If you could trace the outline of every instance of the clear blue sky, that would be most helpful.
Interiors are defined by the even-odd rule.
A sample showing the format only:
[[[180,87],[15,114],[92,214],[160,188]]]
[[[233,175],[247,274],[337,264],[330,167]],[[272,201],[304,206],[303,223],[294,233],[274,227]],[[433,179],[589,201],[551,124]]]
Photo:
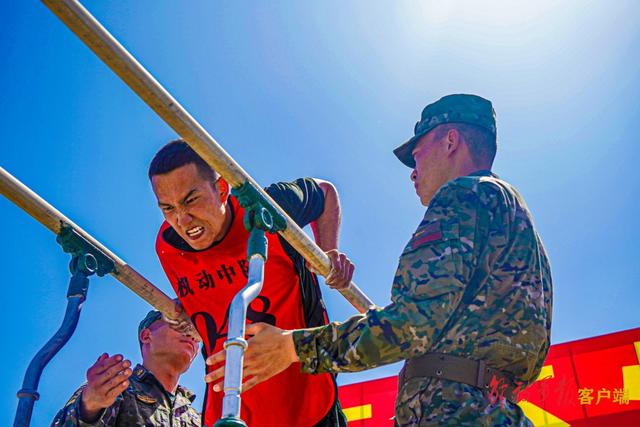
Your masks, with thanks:
[[[311,175],[333,181],[341,192],[343,210],[342,247],[357,264],[355,280],[379,305],[386,305],[398,255],[424,213],[409,182],[409,171],[395,159],[390,150],[409,137],[424,105],[450,92],[473,92],[491,99],[497,111],[500,147],[494,170],[521,190],[531,209],[552,261],[555,288],[552,341],[556,343],[639,326],[640,276],[639,250],[640,182],[637,171],[640,123],[640,3],[632,1],[494,2],[480,6],[475,1],[425,2],[382,1],[268,2],[165,2],[139,0],[126,2],[86,1],[88,8],[261,184]],[[156,232],[162,220],[146,177],[147,164],[157,149],[176,135],[39,2],[5,2],[0,20],[1,165],[113,250],[164,291],[171,292],[153,249]],[[2,356],[0,413],[12,420],[23,375],[29,360],[60,324],[66,302],[68,256],[61,252],[52,234],[4,198],[0,198],[0,216],[4,227],[0,260],[5,290],[0,318],[6,329]],[[113,278],[95,278],[75,336],[44,371],[32,426],[45,425],[83,379],[86,371],[102,351],[121,352],[136,362],[139,358],[135,327],[149,307]],[[355,311],[329,289],[325,293],[332,319],[344,319]],[[397,365],[368,373],[341,375],[342,384],[397,373]],[[202,363],[199,359],[182,382],[202,395]]]

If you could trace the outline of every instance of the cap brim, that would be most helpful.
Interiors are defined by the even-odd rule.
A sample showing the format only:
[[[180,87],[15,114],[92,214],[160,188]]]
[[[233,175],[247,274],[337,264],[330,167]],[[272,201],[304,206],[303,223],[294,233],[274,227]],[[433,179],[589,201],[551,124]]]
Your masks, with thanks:
[[[397,158],[405,165],[410,168],[415,169],[415,161],[412,154],[414,148],[417,142],[423,134],[413,137],[395,149],[393,151]]]
[[[156,310],[151,310],[139,324],[138,329],[138,335],[143,330],[150,327],[151,325],[157,321],[162,319],[162,313]]]

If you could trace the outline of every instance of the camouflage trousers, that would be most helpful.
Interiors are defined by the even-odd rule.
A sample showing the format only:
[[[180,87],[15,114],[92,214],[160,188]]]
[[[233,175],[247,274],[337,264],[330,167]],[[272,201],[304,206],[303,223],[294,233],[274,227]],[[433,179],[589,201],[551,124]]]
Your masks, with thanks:
[[[430,378],[414,378],[407,381],[398,394],[395,410],[395,425],[400,427],[433,426],[485,426],[489,427],[502,426],[534,427],[532,423],[524,414],[519,406],[512,402],[504,400],[492,404],[481,390],[470,385],[449,381]]]

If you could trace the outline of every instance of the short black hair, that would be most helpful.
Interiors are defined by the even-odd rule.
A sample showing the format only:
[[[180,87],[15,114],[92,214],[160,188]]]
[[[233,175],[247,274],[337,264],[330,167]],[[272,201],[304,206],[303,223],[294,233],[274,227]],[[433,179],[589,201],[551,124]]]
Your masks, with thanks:
[[[496,135],[484,128],[479,126],[465,123],[448,123],[436,127],[434,130],[436,133],[435,138],[439,139],[444,137],[446,132],[452,129],[456,129],[462,134],[463,138],[469,149],[472,160],[477,164],[488,163],[490,166],[494,161],[497,150],[497,140]]]
[[[219,176],[183,139],[177,139],[168,143],[157,152],[149,165],[148,174],[150,181],[153,176],[165,174],[183,166],[191,163],[195,165],[202,178],[215,182]]]

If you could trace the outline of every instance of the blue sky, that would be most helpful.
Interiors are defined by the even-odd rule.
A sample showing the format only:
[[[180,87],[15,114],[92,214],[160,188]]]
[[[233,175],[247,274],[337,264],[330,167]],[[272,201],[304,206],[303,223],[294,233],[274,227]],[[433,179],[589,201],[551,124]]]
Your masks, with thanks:
[[[85,1],[87,7],[187,109],[256,180],[262,184],[309,175],[333,181],[341,193],[343,212],[341,247],[357,265],[355,281],[379,306],[387,303],[398,256],[424,213],[409,182],[409,170],[397,161],[390,151],[410,136],[423,106],[448,93],[477,93],[492,100],[497,111],[500,146],[494,170],[519,188],[530,206],[552,262],[555,289],[552,340],[556,343],[638,326],[640,210],[640,181],[637,174],[640,122],[640,4],[632,1],[490,2],[481,6],[474,1],[426,2],[391,1],[259,2],[178,2],[141,0],[126,2]],[[0,164],[168,293],[172,292],[152,248],[162,218],[146,178],[146,166],[157,149],[176,135],[45,7],[37,2],[8,2],[0,19],[0,89],[2,94]],[[0,412],[13,416],[24,372],[32,356],[59,326],[66,302],[68,256],[55,244],[55,236],[4,198],[0,198],[0,216],[4,228],[0,260],[5,291],[0,317],[7,330],[2,361]],[[77,386],[100,352],[121,352],[136,362],[139,358],[135,327],[149,307],[113,278],[93,278],[76,334],[44,371],[32,425],[45,425]],[[343,319],[355,312],[340,296],[326,289],[325,295],[332,319]],[[396,374],[398,364],[365,373],[340,375],[341,384]],[[202,395],[202,363],[199,359],[181,382]]]

